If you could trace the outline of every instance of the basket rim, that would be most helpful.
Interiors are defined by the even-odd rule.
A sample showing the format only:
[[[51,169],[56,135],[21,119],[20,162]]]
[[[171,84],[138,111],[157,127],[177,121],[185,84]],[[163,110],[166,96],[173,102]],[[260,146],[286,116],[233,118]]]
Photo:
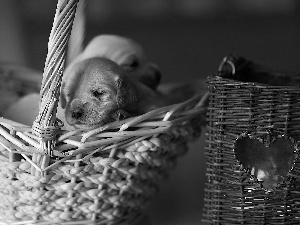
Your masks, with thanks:
[[[175,128],[179,125],[185,124],[195,118],[203,117],[206,113],[206,109],[205,105],[209,97],[208,91],[204,96],[200,94],[186,101],[156,109],[139,116],[133,117],[118,121],[113,122],[100,126],[70,130],[60,130],[57,135],[56,142],[77,147],[77,150],[71,150],[63,154],[57,150],[53,150],[54,156],[65,157],[69,158],[79,154],[89,155],[90,151],[85,150],[99,146],[103,146],[108,145],[109,150],[117,143],[122,143],[131,138],[135,140],[144,139],[150,136],[156,137],[158,135],[168,133],[171,129]],[[9,141],[5,141],[7,149],[11,149],[17,146],[19,150],[15,153],[24,154],[32,153],[42,155],[46,154],[43,152],[39,152],[39,137],[34,134],[31,126],[26,125],[1,117],[0,118],[0,125],[6,128],[10,133],[3,128],[0,129],[0,134]],[[31,144],[34,148],[26,146],[23,142]],[[17,135],[20,140],[13,136],[12,132]],[[13,145],[8,144],[10,141]]]
[[[279,90],[284,89],[288,89],[288,91],[300,91],[300,87],[288,85],[275,85],[259,82],[250,82],[252,81],[247,82],[236,80],[235,79],[222,77],[221,75],[215,74],[207,77],[208,82],[219,81],[224,81],[228,83],[222,83],[222,85],[231,87],[232,86],[247,86],[259,89],[277,89]]]

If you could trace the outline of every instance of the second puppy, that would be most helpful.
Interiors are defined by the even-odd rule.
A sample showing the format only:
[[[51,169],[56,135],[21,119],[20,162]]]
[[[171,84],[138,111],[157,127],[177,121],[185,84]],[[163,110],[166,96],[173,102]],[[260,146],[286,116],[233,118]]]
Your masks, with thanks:
[[[77,127],[89,127],[98,125],[102,125],[106,123],[131,116],[139,115],[160,107],[164,106],[168,103],[158,93],[131,76],[123,69],[113,61],[102,57],[93,57],[72,64],[65,70],[62,82],[61,95],[61,105],[65,112],[65,117],[68,124]]]
[[[131,39],[122,36],[105,34],[106,35],[99,35],[93,38],[88,44],[83,51],[74,61],[77,62],[87,59],[95,57],[101,57],[106,58],[113,61],[120,66],[130,75],[134,76],[138,80],[152,89],[156,89],[161,79],[161,74],[156,64],[149,62],[142,47],[136,42]]]

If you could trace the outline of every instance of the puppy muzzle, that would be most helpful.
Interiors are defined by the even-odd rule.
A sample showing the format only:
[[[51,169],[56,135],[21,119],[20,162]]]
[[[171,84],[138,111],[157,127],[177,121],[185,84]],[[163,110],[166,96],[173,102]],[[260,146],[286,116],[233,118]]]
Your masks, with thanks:
[[[65,116],[66,120],[69,125],[74,126],[77,124],[80,124],[85,116],[85,110],[87,106],[85,102],[80,101],[76,99],[69,104],[68,103],[65,112]]]
[[[107,105],[105,106],[107,107],[102,107],[97,104],[97,102],[89,101],[83,101],[78,99],[74,99],[69,105],[68,103],[65,113],[66,120],[69,125],[77,127],[77,128],[81,127],[90,127],[100,125],[102,125],[108,122],[115,121],[119,115],[119,110],[115,107],[111,107]]]

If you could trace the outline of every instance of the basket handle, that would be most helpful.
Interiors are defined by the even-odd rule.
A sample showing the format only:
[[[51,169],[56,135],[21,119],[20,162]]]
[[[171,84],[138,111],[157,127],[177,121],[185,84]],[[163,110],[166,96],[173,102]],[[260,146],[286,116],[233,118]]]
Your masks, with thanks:
[[[231,74],[234,75],[236,71],[235,65],[236,61],[235,57],[231,56],[233,55],[227,55],[229,56],[225,56],[221,62],[218,69],[218,74],[219,74],[223,73],[225,65],[229,65],[231,70]]]
[[[77,4],[79,0],[58,0],[56,11],[52,28],[48,42],[48,53],[46,58],[40,94],[40,100],[39,113],[32,125],[32,131],[40,140],[40,146],[39,150],[44,153],[51,156],[51,153],[56,143],[55,138],[63,124],[60,120],[56,118],[56,114],[59,98],[62,77],[66,56],[67,43],[70,37],[72,27],[75,15]]]

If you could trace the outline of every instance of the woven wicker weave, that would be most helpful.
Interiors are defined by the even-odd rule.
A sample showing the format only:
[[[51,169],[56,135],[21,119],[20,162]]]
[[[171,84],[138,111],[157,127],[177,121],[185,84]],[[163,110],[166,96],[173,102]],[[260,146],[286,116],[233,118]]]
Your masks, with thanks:
[[[77,2],[76,0],[59,0],[48,45],[48,50],[40,93],[41,100],[39,114],[32,127],[26,126],[4,118],[0,118],[0,174],[1,178],[0,189],[0,224],[70,224],[127,224],[139,216],[149,199],[158,189],[159,181],[167,175],[173,167],[177,158],[187,150],[187,142],[200,134],[204,110],[202,106],[204,99],[197,96],[185,102],[155,110],[137,117],[115,122],[91,129],[70,131],[61,130],[62,125],[56,117],[56,108],[58,103],[60,84],[65,58],[66,46],[69,38]]]
[[[278,83],[282,84],[286,82],[299,86],[299,81],[290,77],[268,74],[270,84],[258,83],[267,78],[253,73],[245,74],[245,71],[239,74],[230,73],[221,71],[218,75],[208,77],[208,83],[210,95],[207,116],[208,126],[206,154],[207,160],[207,180],[205,191],[205,203],[203,221],[210,224],[300,224],[300,203],[299,199],[300,189],[300,184],[298,179],[300,175],[300,163],[298,159],[300,135],[300,88],[291,86],[276,86],[271,84]],[[250,158],[255,155],[257,162],[264,160],[261,165],[266,165],[270,162],[265,159],[262,151],[256,156],[254,142],[261,144],[266,149],[271,148],[271,154],[279,150],[279,157],[285,158],[286,150],[290,148],[293,159],[290,167],[286,173],[284,179],[271,189],[267,189],[264,185],[252,172],[241,156],[239,159],[239,152],[245,152],[251,149],[247,157]],[[249,143],[243,147],[239,144],[242,139]],[[289,146],[280,146],[279,142],[286,142]],[[234,62],[229,61],[229,66],[234,68]],[[257,78],[257,82],[246,82],[252,80]],[[287,163],[282,160],[282,164]]]

